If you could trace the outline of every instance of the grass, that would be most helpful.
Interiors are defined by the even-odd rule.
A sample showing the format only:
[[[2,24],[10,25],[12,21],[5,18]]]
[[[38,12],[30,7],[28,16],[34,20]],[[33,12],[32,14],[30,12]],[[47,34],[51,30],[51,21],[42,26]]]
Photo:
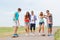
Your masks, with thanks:
[[[10,36],[13,34],[13,27],[0,27],[0,38]],[[25,33],[24,27],[19,27],[18,30],[18,34],[22,34]],[[38,31],[38,28],[36,28],[36,31]],[[46,31],[46,28],[45,29]]]
[[[55,33],[54,37],[55,39],[56,40],[60,40],[60,29],[58,29]]]
[[[13,27],[0,27],[0,38],[7,37],[7,36],[11,36],[13,33]],[[60,29],[58,29],[54,36],[55,40],[60,40]],[[18,32],[18,34],[22,34],[25,33],[24,27],[19,27]],[[38,28],[36,28],[36,31],[38,31]],[[47,30],[47,28],[44,29]],[[60,27],[59,26],[59,28],[60,28]]]
[[[11,36],[13,33],[13,28],[11,27],[0,27],[0,37],[2,37]],[[23,33],[24,29],[23,27],[19,27],[18,31],[18,35],[19,34]]]

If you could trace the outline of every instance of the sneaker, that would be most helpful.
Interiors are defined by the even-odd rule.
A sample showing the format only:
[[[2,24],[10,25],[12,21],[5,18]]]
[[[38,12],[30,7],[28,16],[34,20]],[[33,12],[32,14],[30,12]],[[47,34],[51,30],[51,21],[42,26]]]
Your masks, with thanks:
[[[41,33],[38,34],[41,35]]]
[[[13,38],[18,37],[18,34],[13,34],[12,38],[13,36]]]
[[[34,36],[34,33],[30,33],[30,35]]]
[[[50,34],[47,35],[50,36]]]
[[[48,36],[52,36],[52,34],[48,34]]]
[[[16,38],[16,36],[12,36],[12,38]]]
[[[43,36],[45,36],[44,32],[42,35]]]

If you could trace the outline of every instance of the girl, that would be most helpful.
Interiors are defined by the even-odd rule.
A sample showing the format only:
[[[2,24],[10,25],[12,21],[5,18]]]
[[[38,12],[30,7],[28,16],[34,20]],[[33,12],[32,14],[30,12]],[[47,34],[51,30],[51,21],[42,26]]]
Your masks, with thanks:
[[[40,12],[39,19],[39,36],[40,34],[41,29],[42,31],[42,36],[45,36],[44,31],[44,18],[43,20],[44,17],[43,12]]]
[[[29,12],[27,10],[25,17],[24,16],[25,26],[25,30],[28,35],[29,32],[29,28],[30,16]]]

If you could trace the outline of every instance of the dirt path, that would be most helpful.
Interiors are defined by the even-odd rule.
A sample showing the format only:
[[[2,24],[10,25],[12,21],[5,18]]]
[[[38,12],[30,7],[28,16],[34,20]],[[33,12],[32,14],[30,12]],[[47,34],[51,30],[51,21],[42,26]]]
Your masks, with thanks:
[[[54,33],[56,32],[57,28],[53,28],[53,35],[51,36],[47,36],[48,34],[47,35],[47,30],[45,30],[45,32],[46,36],[44,36],[38,35],[38,32],[36,32],[34,36],[30,35],[26,36],[25,34],[20,34],[20,36],[16,38],[7,37],[3,38],[0,38],[0,40],[54,40]]]

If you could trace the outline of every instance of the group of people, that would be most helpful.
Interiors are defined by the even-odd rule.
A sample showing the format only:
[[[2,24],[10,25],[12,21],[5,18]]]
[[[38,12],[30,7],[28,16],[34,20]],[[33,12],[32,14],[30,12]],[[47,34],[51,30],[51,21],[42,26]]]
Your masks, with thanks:
[[[48,29],[48,35],[49,37],[52,33],[52,23],[53,25],[52,18],[52,14],[48,11],[50,10],[46,10],[47,15],[44,15],[43,12],[40,12],[39,15],[39,32],[38,30],[40,36],[41,29],[42,31],[42,35],[45,36],[44,31],[44,26],[45,22],[44,21],[44,17],[47,21]],[[33,34],[35,33],[36,26],[36,22],[37,18],[35,14],[34,16],[34,11],[32,10],[30,15],[29,11],[27,11],[24,17],[25,26],[25,30],[27,35],[29,34],[29,29],[32,35]],[[14,28],[14,32],[13,37],[18,37],[17,31],[18,29],[19,24],[20,26],[19,19],[19,12],[21,12],[21,8],[18,8],[18,10],[14,15],[14,20],[13,18],[14,21],[14,25],[15,23]]]

